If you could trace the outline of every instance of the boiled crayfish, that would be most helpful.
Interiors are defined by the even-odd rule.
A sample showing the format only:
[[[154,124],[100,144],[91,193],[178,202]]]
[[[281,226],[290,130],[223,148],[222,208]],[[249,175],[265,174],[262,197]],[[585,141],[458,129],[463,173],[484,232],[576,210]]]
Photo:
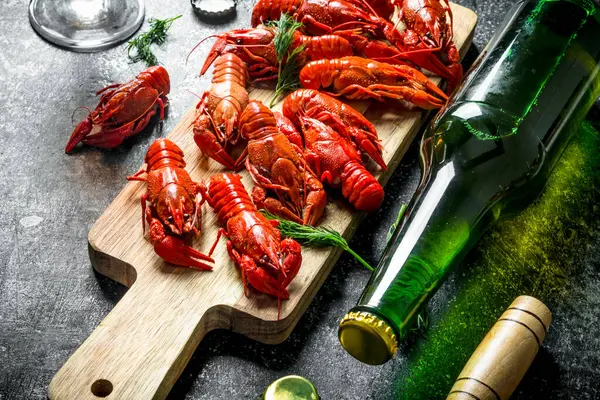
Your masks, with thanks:
[[[278,79],[279,65],[274,42],[279,30],[272,27],[259,27],[250,29],[238,29],[216,35],[216,40],[201,70],[200,75],[204,75],[218,56],[228,53],[233,53],[240,57],[247,65],[250,78],[254,82]],[[407,64],[402,58],[402,54],[394,47],[382,41],[369,39],[360,34],[360,29],[319,36],[307,36],[295,30],[288,51],[291,52],[298,47],[304,46],[297,64],[303,66],[308,62],[324,59],[331,59],[354,55],[389,62],[393,64]]]
[[[402,59],[409,60],[415,64],[431,71],[446,79],[449,83],[448,92],[452,92],[453,88],[459,83],[463,75],[463,71],[460,61],[460,55],[453,41],[453,18],[452,11],[447,0],[364,0],[382,17],[391,21],[391,17],[396,6],[398,10],[398,19],[403,43],[401,47],[406,54],[398,57]]]
[[[463,71],[460,61],[460,55],[453,41],[453,29],[452,12],[447,0],[392,0],[399,8],[399,19],[406,27],[402,32],[404,49],[412,54],[411,59],[414,63],[435,73],[446,79],[449,84],[448,93],[462,80]]]
[[[388,169],[382,157],[382,149],[375,126],[360,113],[350,106],[324,93],[311,89],[300,89],[293,92],[285,98],[282,109],[284,115],[296,126],[300,126],[300,116],[304,115],[318,120],[333,128],[341,137],[352,139],[358,148],[366,153],[383,169]],[[295,135],[288,128],[285,133],[289,136]]]
[[[257,28],[253,29],[238,29],[227,32],[206,37],[199,42],[192,50],[192,52],[203,42],[208,39],[215,37],[217,39],[211,49],[202,67],[200,74],[201,76],[205,74],[218,57],[228,53],[234,54],[238,57],[247,65],[249,77],[254,81],[260,81],[276,79],[277,77],[278,66],[277,57],[273,41],[275,34],[274,30],[269,28]]]
[[[222,173],[211,177],[205,198],[218,216],[219,223],[226,227],[221,229],[209,254],[212,254],[221,235],[227,236],[227,251],[232,260],[240,267],[246,295],[249,284],[259,291],[276,297],[280,299],[289,299],[289,293],[287,287],[297,274],[301,266],[302,258],[300,245],[292,239],[281,240],[281,235],[277,227],[277,221],[270,221],[257,211],[242,183],[239,175],[235,174]]]
[[[284,134],[278,128],[276,117],[271,110],[258,101],[251,101],[243,113],[240,122],[242,136],[248,140],[246,167],[255,184],[252,196],[254,202],[258,208],[263,208],[276,215],[302,224],[314,225],[322,215],[326,205],[327,197],[321,183],[307,166],[302,154],[302,148],[292,144]],[[278,116],[279,121],[288,131],[290,122],[285,120],[283,116]]]
[[[354,208],[360,211],[374,211],[381,205],[384,195],[383,188],[371,173],[367,171],[361,161],[360,155],[350,142],[341,136],[330,127],[317,119],[299,115],[299,123],[305,144],[304,157],[311,168],[323,183],[335,188],[341,187],[343,196],[351,203]]]
[[[236,145],[239,139],[239,119],[242,112],[248,103],[248,94],[246,89],[247,79],[247,71],[244,63],[236,54],[228,53],[216,58],[211,87],[205,92],[197,106],[197,116],[193,124],[194,140],[203,153],[230,169],[237,170],[241,167],[245,154],[242,154],[235,162],[228,152],[231,147]]]
[[[170,79],[166,69],[161,66],[154,66],[138,74],[136,78],[124,84],[115,84],[108,86],[97,92],[101,97],[96,109],[75,128],[65,148],[66,153],[72,152],[76,145],[80,142],[87,145],[103,148],[114,148],[121,144],[123,140],[139,133],[147,126],[152,116],[156,114],[158,107],[160,120],[164,119],[164,110],[167,105],[167,96],[170,91]]]
[[[180,266],[204,270],[213,269],[206,262],[215,262],[212,258],[192,248],[184,243],[184,237],[193,232],[197,237],[200,233],[201,207],[203,202],[201,194],[201,185],[193,181],[185,169],[185,164],[183,151],[169,139],[157,139],[149,148],[145,158],[146,167],[126,179],[133,181],[143,181],[147,183],[146,191],[141,198],[143,231],[145,235],[145,221],[149,223],[150,239],[156,253],[167,262]],[[146,177],[139,176],[146,173]]]
[[[386,98],[404,100],[424,109],[435,109],[444,106],[447,100],[447,95],[423,74],[410,66],[392,65],[358,57],[345,57],[340,59],[315,61],[308,64],[300,71],[300,82],[305,88],[327,90],[334,96],[343,96],[349,99],[372,99],[383,102]]]

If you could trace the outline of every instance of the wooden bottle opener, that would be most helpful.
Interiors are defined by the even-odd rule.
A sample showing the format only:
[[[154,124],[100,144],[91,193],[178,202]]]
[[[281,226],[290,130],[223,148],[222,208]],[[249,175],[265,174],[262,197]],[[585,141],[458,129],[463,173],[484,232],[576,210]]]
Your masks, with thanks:
[[[535,298],[527,296],[519,296],[501,316],[479,345],[459,375],[446,400],[504,400],[509,398],[527,371],[536,355],[545,337],[552,318],[550,310],[540,301]]]

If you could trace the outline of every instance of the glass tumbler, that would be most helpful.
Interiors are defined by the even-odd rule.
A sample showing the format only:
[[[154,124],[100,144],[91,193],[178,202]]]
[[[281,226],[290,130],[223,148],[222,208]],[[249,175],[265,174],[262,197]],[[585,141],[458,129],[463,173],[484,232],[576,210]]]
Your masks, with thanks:
[[[124,41],[138,30],[144,19],[144,0],[31,0],[29,7],[29,17],[31,25],[38,34],[48,41],[66,49],[83,52],[90,52],[105,49]]]

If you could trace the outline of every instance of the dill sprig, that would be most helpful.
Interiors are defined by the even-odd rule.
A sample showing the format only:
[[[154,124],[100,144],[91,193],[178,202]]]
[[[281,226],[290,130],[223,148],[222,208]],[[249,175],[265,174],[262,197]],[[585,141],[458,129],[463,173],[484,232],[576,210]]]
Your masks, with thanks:
[[[298,58],[305,48],[305,44],[300,45],[290,52],[290,47],[293,41],[294,34],[298,29],[302,27],[302,23],[295,21],[290,15],[283,13],[278,21],[272,21],[266,25],[276,29],[276,34],[273,41],[279,66],[278,69],[278,76],[276,88],[276,92],[270,103],[271,108],[283,93],[300,87],[299,78],[299,74],[300,66],[298,62]]]
[[[306,245],[314,247],[325,247],[332,246],[339,247],[346,251],[356,258],[362,265],[371,271],[374,270],[367,262],[350,248],[346,240],[342,237],[340,233],[330,228],[322,227],[314,227],[306,225],[302,225],[276,216],[265,210],[261,210],[262,214],[269,219],[279,221],[279,226],[278,228],[283,236],[295,239]]]
[[[273,42],[276,52],[276,56],[279,63],[283,62],[292,43],[294,34],[296,30],[302,27],[302,23],[295,21],[290,15],[283,13],[278,21],[271,21],[267,23],[267,26],[276,30],[276,34],[273,40]]]
[[[167,33],[173,22],[183,15],[179,15],[175,17],[162,20],[151,18],[149,21],[150,27],[149,31],[141,34],[134,39],[128,42],[127,52],[131,62],[145,61],[148,66],[158,65],[158,60],[149,47],[153,44],[162,45],[166,39]],[[132,56],[132,50],[135,49],[135,52]]]
[[[270,107],[273,107],[277,100],[283,93],[296,89],[300,87],[299,74],[300,67],[297,60],[298,56],[304,49],[305,45],[304,44],[294,49],[285,62],[279,64],[278,76],[275,94],[270,103]]]

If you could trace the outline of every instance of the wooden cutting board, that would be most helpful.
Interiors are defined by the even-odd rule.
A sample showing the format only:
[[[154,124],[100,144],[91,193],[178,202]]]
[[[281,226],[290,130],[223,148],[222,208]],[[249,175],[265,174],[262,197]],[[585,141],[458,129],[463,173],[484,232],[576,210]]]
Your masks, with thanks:
[[[282,302],[281,319],[277,320],[277,300],[254,290],[245,298],[239,271],[228,257],[224,239],[219,243],[214,254],[215,264],[214,271],[206,272],[174,267],[164,262],[154,253],[152,245],[142,236],[140,197],[145,190],[145,183],[130,182],[125,187],[95,224],[89,234],[89,252],[93,267],[99,272],[131,288],[89,337],[69,359],[52,380],[49,387],[49,397],[54,400],[107,398],[114,399],[162,399],[166,397],[204,335],[215,328],[229,329],[265,343],[279,343],[286,339],[313,298],[339,257],[340,249],[303,249],[303,262],[301,270],[289,287],[291,298]],[[353,104],[373,122],[384,145],[384,158],[390,169],[377,176],[384,185],[424,122],[425,112],[396,111],[392,113],[379,103],[362,102]],[[168,137],[183,149],[192,179],[206,181],[210,176],[224,170],[217,163],[201,156],[193,140],[191,128],[195,110],[190,109]],[[350,239],[364,214],[352,212],[343,203],[328,204],[322,224],[343,233],[345,238]],[[463,55],[470,45],[477,17],[471,10],[453,4],[455,41]],[[214,240],[219,226],[214,213],[205,205],[201,237],[191,245],[205,254]],[[251,97],[267,102],[273,91],[252,90]],[[253,187],[249,176],[243,171],[243,181],[248,191]]]

